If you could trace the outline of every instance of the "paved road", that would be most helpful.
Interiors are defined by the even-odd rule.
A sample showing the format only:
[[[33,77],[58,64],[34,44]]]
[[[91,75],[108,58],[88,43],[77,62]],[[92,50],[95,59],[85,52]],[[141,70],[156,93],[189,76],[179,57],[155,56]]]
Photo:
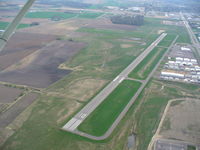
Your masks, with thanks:
[[[187,30],[190,36],[191,40],[192,43],[195,48],[196,48],[199,55],[200,57],[200,45],[198,40],[192,30],[188,22],[185,18],[182,13],[180,13],[181,17],[181,19],[182,19]]]
[[[165,33],[163,33],[141,54],[125,69],[111,82],[95,97],[79,112],[65,125],[64,125],[62,129],[67,131],[75,133],[80,135],[85,136],[92,139],[99,140],[106,138],[109,136],[114,129],[115,127],[118,123],[116,123],[114,122],[112,126],[111,127],[112,131],[110,129],[104,136],[100,137],[97,137],[89,135],[85,133],[83,133],[77,130],[77,128],[86,118],[88,116],[98,107],[100,103],[102,103],[107,96],[125,79],[127,78],[129,73],[148,55],[167,34]],[[128,104],[126,108],[124,110],[119,116],[116,120],[118,122],[119,122],[128,110],[128,106],[129,107],[133,104]],[[143,91],[141,90],[145,87],[143,86],[137,91]],[[139,95],[137,94],[136,93],[134,97],[136,97]]]

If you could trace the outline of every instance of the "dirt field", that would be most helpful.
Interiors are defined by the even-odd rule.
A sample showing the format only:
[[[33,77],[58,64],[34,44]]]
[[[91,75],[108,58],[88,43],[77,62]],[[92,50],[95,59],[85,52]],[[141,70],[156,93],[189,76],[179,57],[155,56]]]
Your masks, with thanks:
[[[36,99],[38,95],[34,93],[29,93],[29,94],[25,96],[15,104],[9,109],[5,112],[0,115],[0,129],[4,128],[14,120],[19,114],[31,104],[32,104],[32,102]]]
[[[73,42],[65,41],[54,41],[47,46],[41,49],[36,53],[34,53],[30,55],[26,58],[15,64],[0,72],[0,80],[13,83],[18,84],[26,85],[41,88],[45,88],[47,87],[54,82],[71,72],[70,70],[62,70],[58,69],[58,66],[62,63],[66,61],[73,56],[78,52],[84,47],[87,45],[84,43]]]
[[[44,34],[49,34],[49,33],[53,35],[65,35],[74,34],[74,30],[75,31],[81,27],[85,27],[92,28],[100,29],[119,30],[124,30],[129,31],[134,30],[137,28],[134,26],[126,25],[114,24],[108,19],[107,18],[95,19],[81,19],[75,18],[77,19],[71,19],[59,22],[53,22],[48,24],[48,26],[45,24],[38,26],[31,27],[22,29],[19,30],[22,32],[26,32]],[[83,33],[79,33],[77,34],[81,34]]]
[[[91,21],[88,25],[84,26],[90,28],[103,29],[118,30],[122,30],[129,31],[134,30],[138,27],[130,25],[117,24],[113,24],[110,20],[110,19],[103,18],[101,19],[96,20],[92,22]]]
[[[36,33],[43,34],[60,35],[65,35],[70,33],[78,29],[79,29],[79,27],[84,25],[87,22],[82,19],[70,19],[66,21],[56,22],[52,22],[47,25],[45,24],[39,26],[35,26],[28,28],[24,29],[20,29],[21,33],[22,32]]]
[[[0,86],[0,103],[12,103],[23,91],[23,90],[15,88],[8,87],[1,85]]]
[[[123,48],[129,48],[134,46],[131,44],[121,44],[120,47]]]
[[[199,111],[200,105],[200,101],[198,100],[186,100],[182,101],[178,100],[180,101],[173,101],[170,106],[165,117],[163,124],[162,124],[160,133],[161,137],[175,139],[183,140],[189,142],[193,143],[200,144],[200,133],[199,135],[200,127],[200,109]]]
[[[106,82],[107,81],[95,79],[83,79],[72,83],[71,84],[71,85],[69,89],[67,89],[66,94],[72,98],[76,99],[80,101],[84,101],[87,100],[93,96]]]
[[[13,36],[9,41],[4,50],[0,52],[0,70],[2,70],[15,63],[19,61],[30,54],[46,45],[46,43],[56,39],[56,36],[39,34],[29,33],[24,33],[18,32],[13,35]]]
[[[8,16],[12,17],[16,16],[19,11],[15,9],[8,9],[10,10],[6,9],[6,10],[1,9],[0,12],[0,17],[3,16]]]

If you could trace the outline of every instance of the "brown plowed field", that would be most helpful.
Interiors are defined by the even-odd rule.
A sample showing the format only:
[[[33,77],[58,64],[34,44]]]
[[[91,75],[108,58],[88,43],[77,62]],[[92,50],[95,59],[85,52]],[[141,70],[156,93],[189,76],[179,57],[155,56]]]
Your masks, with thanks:
[[[83,48],[87,45],[84,43],[77,42],[61,41],[54,41],[47,46],[32,54],[27,57],[20,62],[7,68],[7,69],[0,72],[0,81],[11,82],[11,83],[20,84],[36,87],[41,88],[45,88],[47,87],[54,82],[60,79],[64,76],[71,72],[70,70],[62,70],[58,69],[58,66],[62,63],[66,61],[73,56]]]
[[[12,103],[23,91],[23,90],[15,88],[8,87],[1,85],[0,86],[0,103]]]
[[[4,128],[8,125],[23,111],[31,104],[32,104],[34,100],[38,97],[38,94],[33,93],[29,93],[16,103],[9,109],[5,112],[0,115],[0,128]]]
[[[83,23],[83,21],[79,21],[79,19],[70,19],[66,21],[54,22],[52,22],[48,24],[42,24],[38,26],[35,26],[27,28],[20,29],[20,32],[25,32],[34,33],[43,34],[60,35],[66,35],[71,33],[72,32],[73,32],[80,28],[78,27],[81,26]]]
[[[25,57],[29,55],[35,51],[41,48],[47,44],[45,43],[51,42],[51,41],[56,39],[56,36],[50,35],[38,34],[30,33],[26,33],[16,32],[9,41],[5,48],[4,48],[2,52],[0,52],[0,70],[2,70],[15,63],[16,63]]]

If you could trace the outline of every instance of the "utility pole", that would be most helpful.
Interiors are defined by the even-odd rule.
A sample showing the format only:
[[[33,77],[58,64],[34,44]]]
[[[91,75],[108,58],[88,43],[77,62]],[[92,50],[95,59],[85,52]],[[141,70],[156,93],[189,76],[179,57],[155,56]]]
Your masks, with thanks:
[[[36,1],[34,0],[28,0],[28,2],[26,2],[26,3],[14,19],[9,25],[3,33],[3,34],[0,38],[0,52],[1,52],[9,39],[13,34],[16,31],[17,27],[20,23],[20,22],[30,8],[33,4]]]

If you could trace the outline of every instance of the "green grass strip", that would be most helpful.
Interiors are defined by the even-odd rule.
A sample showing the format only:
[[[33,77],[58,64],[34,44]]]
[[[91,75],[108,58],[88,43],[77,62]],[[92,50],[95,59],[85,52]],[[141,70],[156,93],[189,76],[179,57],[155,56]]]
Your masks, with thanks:
[[[158,46],[169,47],[174,39],[175,39],[176,35],[174,34],[168,34],[158,45]]]
[[[71,18],[76,16],[78,14],[73,13],[69,13],[59,12],[29,12],[26,16],[26,18],[49,18],[56,17],[60,17],[64,19],[66,19]]]
[[[93,19],[98,17],[102,15],[104,13],[96,13],[86,12],[78,14],[79,13],[72,13],[56,12],[30,12],[25,16],[28,18],[47,18],[49,19],[53,17],[60,17],[64,19],[72,18],[73,17],[77,16],[79,18],[88,18]]]
[[[9,24],[9,22],[1,22],[0,20],[0,30],[5,30],[6,28]],[[19,28],[24,28],[29,27],[29,24],[21,24],[16,28],[21,29]]]
[[[143,59],[143,60],[129,75],[129,77],[137,79],[139,79],[143,80],[147,78],[150,73],[156,65],[163,55],[167,49],[168,48],[161,48],[157,47],[153,49],[145,59]],[[155,56],[156,54],[156,56],[152,62],[151,60]],[[151,63],[148,62],[151,61]],[[147,65],[149,66],[146,66]],[[142,71],[144,72],[141,72]]]
[[[128,103],[134,95],[138,90],[141,85],[141,83],[136,81],[126,80],[124,80],[98,107],[95,110],[78,128],[79,130],[95,136],[101,136],[106,132],[116,119],[123,110]]]

